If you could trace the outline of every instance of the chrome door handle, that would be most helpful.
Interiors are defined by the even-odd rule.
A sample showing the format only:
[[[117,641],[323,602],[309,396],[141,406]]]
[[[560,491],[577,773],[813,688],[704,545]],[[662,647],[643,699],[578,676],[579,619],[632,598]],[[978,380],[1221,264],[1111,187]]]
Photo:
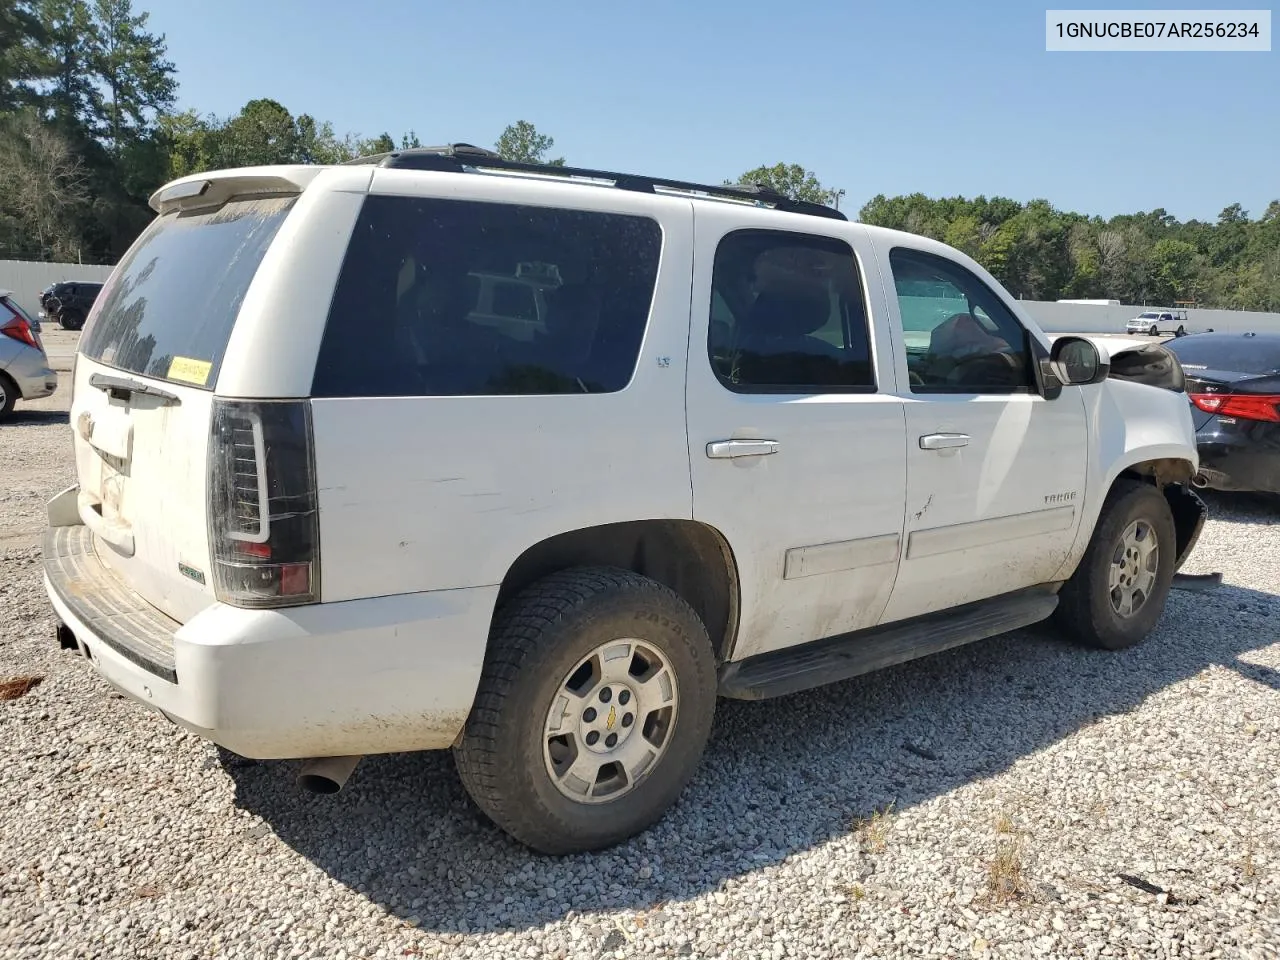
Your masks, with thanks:
[[[971,439],[968,435],[955,433],[937,433],[919,437],[919,447],[924,450],[935,450],[956,448],[966,446]]]
[[[771,440],[725,440],[708,443],[706,449],[707,458],[734,458],[771,455],[778,452],[778,442]]]

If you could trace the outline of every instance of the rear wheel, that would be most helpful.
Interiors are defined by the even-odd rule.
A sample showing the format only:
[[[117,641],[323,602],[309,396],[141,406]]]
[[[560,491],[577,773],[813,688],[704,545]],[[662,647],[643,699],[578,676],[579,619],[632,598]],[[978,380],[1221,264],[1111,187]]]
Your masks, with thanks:
[[[1168,501],[1154,486],[1136,481],[1119,481],[1105,504],[1087,551],[1075,573],[1062,588],[1055,619],[1073,639],[1090,646],[1116,651],[1139,643],[1152,631],[1163,612],[1174,575],[1175,527]]]
[[[508,603],[496,620],[480,686],[455,759],[464,786],[482,811],[509,835],[543,853],[564,854],[605,848],[631,837],[660,819],[680,794],[697,768],[710,731],[716,695],[715,663],[705,627],[688,604],[668,588],[630,571],[608,568],[585,568],[556,573],[532,585]]]
[[[6,419],[12,412],[18,398],[18,390],[16,384],[4,373],[0,371],[0,420]]]
[[[1186,335],[1185,326],[1180,325],[1175,332],[1175,336],[1182,337]]]

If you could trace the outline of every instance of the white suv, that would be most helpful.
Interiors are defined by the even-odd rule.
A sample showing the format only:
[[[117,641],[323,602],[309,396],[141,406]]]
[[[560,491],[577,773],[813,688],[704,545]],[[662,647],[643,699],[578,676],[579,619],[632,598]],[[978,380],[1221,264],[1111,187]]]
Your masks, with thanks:
[[[1049,340],[989,274],[962,253],[927,239],[850,222],[839,212],[761,191],[513,163],[462,145],[393,153],[346,165],[237,169],[182,178],[154,194],[157,217],[116,268],[88,320],[74,372],[71,416],[78,484],[50,502],[44,570],[62,641],[123,692],[246,758],[301,758],[304,784],[336,791],[363,754],[453,748],[465,787],[489,817],[521,841],[547,853],[601,848],[633,835],[663,815],[695,772],[719,696],[757,700],[831,682],[1050,618],[1081,642],[1116,650],[1143,639],[1161,616],[1173,575],[1197,539],[1205,509],[1187,485],[1198,463],[1186,397],[1143,382],[1169,358],[1160,345],[1121,373],[1086,339]],[[536,323],[493,324],[475,278],[526,277],[546,306]]]

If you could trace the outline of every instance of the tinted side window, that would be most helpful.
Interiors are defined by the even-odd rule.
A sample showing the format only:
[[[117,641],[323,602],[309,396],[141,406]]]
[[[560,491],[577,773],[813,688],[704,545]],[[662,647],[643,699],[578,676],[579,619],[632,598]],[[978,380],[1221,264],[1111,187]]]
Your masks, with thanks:
[[[616,392],[626,387],[634,372],[651,305],[661,249],[661,227],[647,217],[469,201],[372,196],[365,201],[339,277],[317,363],[312,392],[316,397],[550,394]],[[558,280],[542,292],[547,312],[540,325],[525,320],[533,298],[508,315],[515,323],[494,323],[499,289],[507,283],[479,283],[478,276],[513,281],[531,270],[530,263]],[[493,304],[480,304],[486,289],[493,291]]]
[[[747,230],[730,233],[719,243],[714,263],[708,349],[715,375],[727,389],[742,393],[811,393],[875,391],[864,299],[853,251],[844,241],[788,232]]]
[[[1034,382],[1026,330],[989,287],[962,266],[939,256],[899,247],[889,253],[902,320],[912,392],[1009,392],[1032,387]]]

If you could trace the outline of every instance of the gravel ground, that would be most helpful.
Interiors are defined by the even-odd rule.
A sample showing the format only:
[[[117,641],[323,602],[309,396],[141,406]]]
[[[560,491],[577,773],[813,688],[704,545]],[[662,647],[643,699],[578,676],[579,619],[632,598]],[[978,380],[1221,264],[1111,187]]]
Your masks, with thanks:
[[[763,704],[723,703],[707,760],[677,809],[650,833],[611,853],[552,860],[532,856],[485,823],[467,802],[445,754],[369,759],[337,797],[311,797],[294,789],[292,764],[224,765],[213,748],[109,690],[84,663],[57,650],[40,581],[37,541],[44,499],[72,480],[63,393],[0,428],[0,679],[33,674],[43,682],[0,708],[0,952],[5,957],[842,957],[1280,957],[1280,502],[1214,496],[1213,516],[1188,572],[1223,571],[1226,586],[1207,595],[1176,591],[1156,636],[1123,654],[1086,653],[1034,632],[1012,635],[826,689]]]

